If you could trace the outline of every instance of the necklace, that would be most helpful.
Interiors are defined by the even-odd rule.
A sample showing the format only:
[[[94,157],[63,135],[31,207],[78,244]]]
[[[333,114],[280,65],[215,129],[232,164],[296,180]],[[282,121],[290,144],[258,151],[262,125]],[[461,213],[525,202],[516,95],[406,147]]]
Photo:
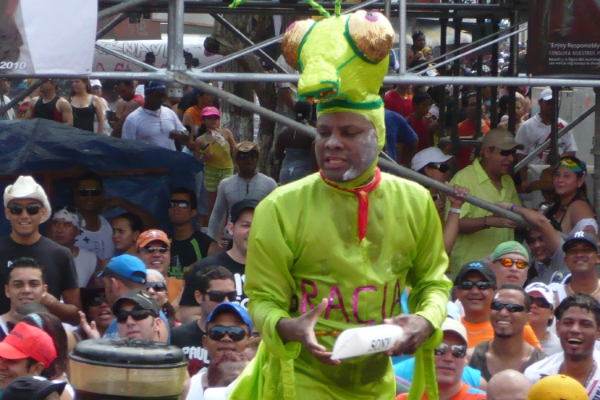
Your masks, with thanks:
[[[245,181],[246,185],[245,197],[241,192],[240,187],[240,181],[238,180],[238,193],[239,199],[252,198],[253,193],[256,188],[256,182],[255,178],[256,178],[258,174],[255,175],[249,179],[244,178],[238,175],[238,178],[241,180]],[[250,183],[254,180],[255,180],[252,189],[251,193],[250,191]]]
[[[158,114],[154,114],[151,110],[148,110],[143,107],[142,108],[142,109],[145,113],[154,117],[157,117],[159,120],[159,124],[160,134],[163,134],[162,120],[161,116],[162,110],[162,106],[161,106],[158,111]]]
[[[491,328],[491,324],[488,324],[488,326],[482,330],[477,332],[471,331],[467,329],[467,333],[470,335],[478,335],[489,330]]]
[[[592,368],[586,379],[585,384],[583,385],[587,390],[588,385],[593,377],[595,373],[597,368],[597,364],[595,360],[594,360]],[[560,372],[558,373],[562,373],[564,366],[564,362],[563,362],[560,367],[558,371]]]
[[[588,294],[592,296],[595,294],[600,290],[600,281],[598,281],[597,287],[592,293]],[[571,286],[571,282],[569,282],[568,284],[567,282],[567,287],[572,294],[574,294],[575,293]]]

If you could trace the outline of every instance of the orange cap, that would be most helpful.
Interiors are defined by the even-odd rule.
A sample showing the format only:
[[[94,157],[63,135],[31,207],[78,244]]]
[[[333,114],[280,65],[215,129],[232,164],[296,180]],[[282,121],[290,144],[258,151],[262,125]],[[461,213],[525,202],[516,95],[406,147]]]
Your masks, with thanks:
[[[154,241],[160,241],[170,247],[170,242],[168,236],[161,230],[152,229],[143,232],[138,237],[136,245],[136,249],[143,247],[150,243]]]

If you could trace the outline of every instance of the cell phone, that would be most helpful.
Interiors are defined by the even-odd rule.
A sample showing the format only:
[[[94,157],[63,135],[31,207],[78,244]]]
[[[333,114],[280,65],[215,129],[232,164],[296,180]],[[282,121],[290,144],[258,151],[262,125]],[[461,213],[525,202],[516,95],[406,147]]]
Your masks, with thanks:
[[[117,119],[116,116],[116,112],[115,112],[111,110],[107,110],[106,112],[106,116],[109,121],[115,121]]]
[[[441,195],[439,194],[434,194],[436,195],[432,195],[433,200],[435,201],[441,198]]]

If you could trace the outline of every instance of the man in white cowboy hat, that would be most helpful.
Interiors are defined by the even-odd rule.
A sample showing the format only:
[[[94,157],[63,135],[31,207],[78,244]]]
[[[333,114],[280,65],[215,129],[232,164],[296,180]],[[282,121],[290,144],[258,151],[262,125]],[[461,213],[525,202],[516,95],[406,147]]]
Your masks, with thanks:
[[[75,324],[79,323],[78,311],[81,307],[80,302],[78,282],[73,256],[68,249],[41,235],[39,231],[39,225],[47,221],[51,214],[51,207],[43,188],[30,176],[20,176],[14,184],[7,187],[4,193],[5,216],[9,220],[12,230],[10,235],[0,238],[0,282],[6,282],[10,272],[10,267],[14,259],[25,257],[32,258],[42,265],[46,281],[48,285],[48,291],[42,299],[42,304],[63,321]],[[7,312],[10,307],[10,300],[2,293],[0,297],[0,314]],[[59,300],[62,296],[64,303]]]

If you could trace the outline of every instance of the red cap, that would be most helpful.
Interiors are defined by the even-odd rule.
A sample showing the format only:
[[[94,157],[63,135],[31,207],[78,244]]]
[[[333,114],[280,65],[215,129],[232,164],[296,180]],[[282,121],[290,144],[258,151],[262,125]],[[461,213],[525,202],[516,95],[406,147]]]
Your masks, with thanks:
[[[37,361],[44,364],[44,368],[48,368],[57,357],[57,353],[52,339],[46,332],[41,329],[28,324],[24,322],[19,322],[0,344],[0,357],[11,360],[17,360],[27,358],[32,358]]]
[[[159,241],[164,243],[168,247],[170,247],[170,242],[168,236],[161,230],[152,229],[143,232],[139,236],[136,243],[136,248],[138,249],[145,246],[150,243],[154,241]]]
[[[216,107],[210,106],[204,108],[201,113],[201,117],[214,116],[218,116],[220,119],[221,117],[219,110]]]

